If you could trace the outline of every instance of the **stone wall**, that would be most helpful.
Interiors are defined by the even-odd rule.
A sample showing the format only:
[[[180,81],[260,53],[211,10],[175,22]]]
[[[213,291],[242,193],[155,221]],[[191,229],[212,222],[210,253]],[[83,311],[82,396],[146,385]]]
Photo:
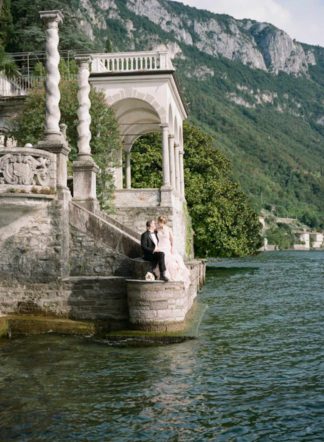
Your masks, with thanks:
[[[182,282],[153,282],[133,280],[127,280],[127,286],[130,322],[135,329],[154,331],[175,331],[183,328],[183,324],[186,316],[192,305]]]
[[[106,329],[118,329],[128,327],[128,310],[125,279],[117,277],[72,277],[63,280],[49,283],[23,283],[16,281],[2,279],[0,286],[0,305],[2,314],[26,314],[50,316],[83,320],[100,321]]]
[[[183,256],[187,256],[188,248],[191,252],[192,248],[191,243],[193,238],[187,238],[187,222],[188,222],[185,211],[185,202],[177,197],[173,196],[168,205],[152,207],[149,206],[145,207],[145,201],[142,201],[141,205],[137,205],[136,199],[132,201],[132,192],[126,190],[124,191],[119,191],[119,193],[125,192],[123,201],[127,205],[123,207],[120,206],[115,208],[115,213],[111,216],[129,228],[134,230],[138,233],[143,233],[146,229],[146,221],[150,219],[156,219],[160,216],[165,216],[168,220],[168,225],[173,229],[176,250]],[[125,195],[128,194],[128,201]],[[189,247],[185,246],[189,243]]]
[[[10,275],[16,280],[39,282],[49,282],[55,280],[62,275],[62,268],[67,264],[62,261],[62,234],[60,216],[60,202],[49,195],[21,195],[17,194],[9,195],[0,194],[0,201],[0,275],[4,277]]]
[[[138,239],[133,237],[127,232],[110,223],[105,219],[100,217],[100,212],[95,214],[80,206],[74,203],[70,203],[70,224],[79,231],[93,238],[98,243],[104,244],[114,250],[114,253],[121,254],[133,258],[139,257],[142,253],[139,241]]]
[[[169,282],[165,283],[160,281],[127,280],[127,294],[129,313],[129,319],[131,326],[137,329],[151,331],[166,332],[182,330],[185,328],[185,321],[194,304],[198,292],[204,281],[205,275],[205,262],[196,260],[187,263],[190,273],[191,284],[187,290],[184,286],[183,282]]]
[[[101,241],[96,239],[89,235],[82,232],[71,226],[70,231],[70,272],[71,276],[110,276],[114,275],[118,276],[131,277],[134,267],[133,260],[117,252]]]

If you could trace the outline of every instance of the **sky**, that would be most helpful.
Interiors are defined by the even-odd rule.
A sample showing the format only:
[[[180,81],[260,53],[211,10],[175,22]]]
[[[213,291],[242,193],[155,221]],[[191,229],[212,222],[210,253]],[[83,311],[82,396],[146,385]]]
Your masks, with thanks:
[[[324,46],[324,0],[178,0],[185,4],[217,13],[224,13],[239,19],[246,18],[250,18],[259,21],[265,21],[270,23],[287,32],[291,37],[296,39],[301,42],[316,45]]]

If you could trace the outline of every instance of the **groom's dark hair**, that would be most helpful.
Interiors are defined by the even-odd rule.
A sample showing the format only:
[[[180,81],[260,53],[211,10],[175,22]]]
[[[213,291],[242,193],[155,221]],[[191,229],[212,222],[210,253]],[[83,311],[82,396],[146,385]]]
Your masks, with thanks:
[[[151,225],[154,220],[150,219],[152,220],[148,220],[146,223],[146,228],[147,228],[151,227]]]

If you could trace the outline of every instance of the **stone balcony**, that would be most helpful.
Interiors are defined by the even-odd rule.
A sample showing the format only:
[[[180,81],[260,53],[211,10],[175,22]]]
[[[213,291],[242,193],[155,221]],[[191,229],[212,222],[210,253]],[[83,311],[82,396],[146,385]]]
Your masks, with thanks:
[[[117,74],[122,73],[131,73],[153,71],[174,71],[175,69],[172,63],[169,53],[166,51],[145,51],[141,52],[130,52],[112,53],[92,54],[91,72],[92,74],[107,73]]]

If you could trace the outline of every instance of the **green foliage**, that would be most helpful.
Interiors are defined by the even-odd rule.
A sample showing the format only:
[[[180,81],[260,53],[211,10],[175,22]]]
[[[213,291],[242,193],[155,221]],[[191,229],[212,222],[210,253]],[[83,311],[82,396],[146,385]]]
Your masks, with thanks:
[[[161,134],[149,134],[137,140],[133,146],[131,156],[132,183],[132,187],[137,188],[160,188],[162,184],[162,162],[161,139]]]
[[[253,253],[261,246],[260,227],[257,215],[251,208],[245,196],[238,186],[231,177],[231,167],[229,162],[219,150],[215,149],[212,139],[199,129],[186,123],[184,130],[185,150],[185,175],[186,197],[195,235],[194,240],[195,253],[199,256],[240,256]],[[157,187],[161,185],[161,139],[157,136],[152,134],[138,139],[132,150],[133,163],[132,176],[132,183],[134,187]]]
[[[270,228],[267,232],[267,237],[269,244],[273,244],[278,246],[280,250],[288,249],[292,248],[297,241],[289,225],[285,224],[279,224]]]
[[[0,25],[1,23],[0,32],[0,46],[5,47],[11,37],[11,35],[13,31],[13,20],[11,12],[11,1],[9,0],[2,0],[0,3]]]
[[[13,29],[13,22],[11,12],[11,4],[10,0],[2,0],[0,3],[0,73],[4,73],[8,78],[15,76],[17,73],[17,68],[15,64],[13,59],[6,53],[5,48],[12,35]]]
[[[64,25],[60,27],[60,45],[61,49],[88,50],[94,50],[95,46],[85,35],[79,24],[80,17],[76,12],[80,6],[80,0],[71,0],[68,2],[61,0],[11,0],[11,12],[13,19],[13,29],[10,40],[7,45],[7,50],[12,52],[29,51],[44,51],[45,36],[42,23],[39,17],[39,11],[46,10],[61,10],[64,15]]]
[[[198,256],[240,256],[254,253],[261,246],[260,227],[257,214],[251,208],[244,194],[231,177],[231,167],[228,161],[220,151],[214,147],[212,139],[200,130],[186,123],[184,128],[185,150],[185,172],[186,194],[189,209],[193,222],[193,226],[195,233],[195,251]]]
[[[17,73],[17,67],[13,59],[5,52],[3,47],[0,44],[0,73],[2,72],[9,78],[14,77]]]
[[[309,211],[314,213],[320,226],[324,224],[324,127],[314,123],[317,115],[323,115],[324,90],[316,83],[306,78],[296,78],[283,74],[277,77],[258,70],[252,70],[241,64],[222,59],[209,58],[193,48],[186,50],[187,59],[178,64],[178,72],[187,98],[190,103],[191,120],[208,131],[217,141],[222,150],[231,158],[234,175],[250,198],[257,211],[266,205],[277,205],[281,216],[301,217]],[[258,89],[262,91],[271,91],[277,95],[273,104],[248,109],[230,102],[228,98],[228,93],[234,93],[248,102],[255,103],[253,95],[247,95],[236,88],[237,84],[242,85],[256,94]],[[187,77],[186,73],[194,70],[197,64],[205,65],[214,71],[215,75],[198,82]],[[286,112],[277,112],[276,107],[286,108]]]
[[[92,152],[95,160],[100,169],[97,179],[97,193],[101,206],[106,209],[110,209],[112,202],[113,180],[109,171],[112,166],[116,164],[116,153],[121,147],[117,124],[112,110],[107,107],[104,95],[94,90],[91,90],[90,97],[92,105],[90,111],[92,120],[91,125],[91,131],[92,135],[91,146]],[[21,145],[28,143],[36,144],[42,137],[45,118],[45,93],[44,89],[36,89],[27,97],[23,113],[18,118],[12,135],[16,138]],[[69,158],[71,162],[77,158],[77,126],[78,122],[77,117],[77,85],[76,81],[63,79],[60,84],[61,96],[61,122],[67,125],[67,137],[71,150]]]
[[[111,53],[113,50],[113,46],[111,41],[109,38],[106,40],[105,47],[105,52],[107,53]]]

